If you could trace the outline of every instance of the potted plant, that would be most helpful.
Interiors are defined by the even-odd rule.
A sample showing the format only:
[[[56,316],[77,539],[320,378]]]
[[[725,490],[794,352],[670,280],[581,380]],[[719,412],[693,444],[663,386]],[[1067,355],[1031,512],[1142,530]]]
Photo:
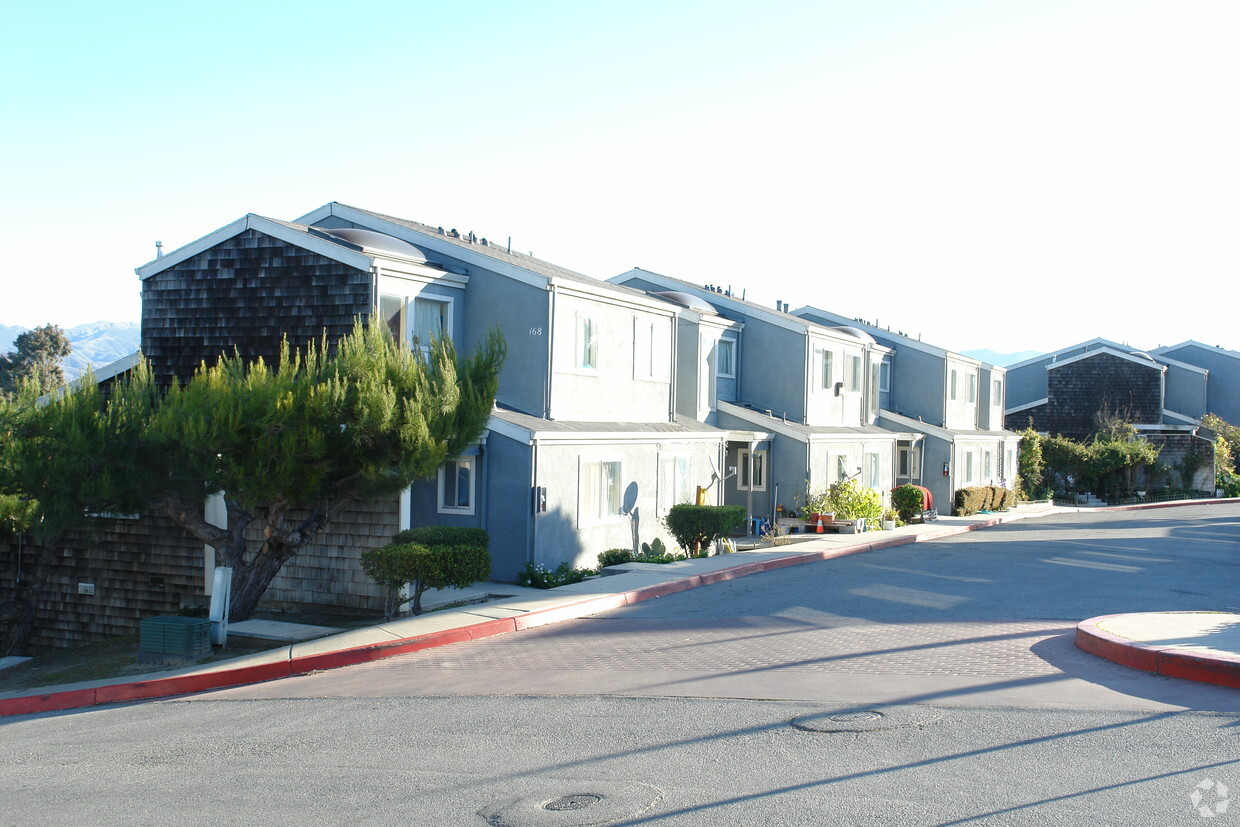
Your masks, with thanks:
[[[853,530],[857,533],[864,532],[867,521],[875,524],[881,517],[883,509],[881,495],[876,491],[862,485],[856,480],[850,479],[832,486],[828,498],[829,505],[837,520],[851,522]]]
[[[897,513],[892,508],[886,508],[882,514],[882,530],[895,530],[897,523]]]
[[[835,516],[830,506],[831,502],[829,492],[825,489],[814,491],[808,487],[805,494],[797,498],[799,502],[803,503],[801,510],[802,519],[810,526],[816,526],[820,518],[825,525],[834,521]]]

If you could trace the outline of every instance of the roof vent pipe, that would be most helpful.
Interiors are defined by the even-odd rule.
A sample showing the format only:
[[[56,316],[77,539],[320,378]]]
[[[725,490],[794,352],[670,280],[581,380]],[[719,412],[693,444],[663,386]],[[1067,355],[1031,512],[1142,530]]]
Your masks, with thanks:
[[[163,246],[162,241],[156,241],[155,244],[156,249],[157,259],[164,257]]]

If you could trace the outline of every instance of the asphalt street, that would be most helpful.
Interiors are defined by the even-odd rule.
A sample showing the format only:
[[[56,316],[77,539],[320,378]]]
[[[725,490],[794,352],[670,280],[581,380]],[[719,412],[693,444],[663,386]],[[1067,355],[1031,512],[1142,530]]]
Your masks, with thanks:
[[[774,571],[672,595],[593,617],[318,674],[177,700],[1,720],[0,785],[4,823],[567,825],[606,824],[1188,824],[1228,822],[1232,788],[1240,797],[1240,692],[1132,671],[1080,652],[1070,642],[1075,622],[1106,613],[1167,610],[1235,610],[1240,598],[1240,506],[1218,505],[1123,513],[1071,513],[1025,521],[946,539]]]

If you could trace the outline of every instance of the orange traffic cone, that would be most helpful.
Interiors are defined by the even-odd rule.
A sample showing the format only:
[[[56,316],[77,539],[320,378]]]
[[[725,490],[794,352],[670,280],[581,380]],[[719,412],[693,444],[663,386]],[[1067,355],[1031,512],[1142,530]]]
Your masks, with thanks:
[[[816,529],[816,533],[825,533],[825,530],[821,514],[819,514]]]

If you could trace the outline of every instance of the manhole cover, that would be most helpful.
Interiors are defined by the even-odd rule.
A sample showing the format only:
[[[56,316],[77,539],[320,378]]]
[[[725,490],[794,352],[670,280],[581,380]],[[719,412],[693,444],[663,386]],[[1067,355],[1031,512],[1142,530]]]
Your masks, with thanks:
[[[909,705],[896,705],[865,709],[850,708],[844,709],[830,709],[796,718],[790,723],[796,729],[808,732],[833,733],[856,733],[884,731],[919,726],[937,721],[940,716],[937,711],[928,707]]]
[[[838,722],[847,722],[876,720],[883,717],[882,713],[874,711],[859,711],[828,716],[830,720]]]
[[[551,811],[567,811],[584,809],[601,801],[603,796],[593,794],[573,794],[560,797],[543,804],[543,809]]]

